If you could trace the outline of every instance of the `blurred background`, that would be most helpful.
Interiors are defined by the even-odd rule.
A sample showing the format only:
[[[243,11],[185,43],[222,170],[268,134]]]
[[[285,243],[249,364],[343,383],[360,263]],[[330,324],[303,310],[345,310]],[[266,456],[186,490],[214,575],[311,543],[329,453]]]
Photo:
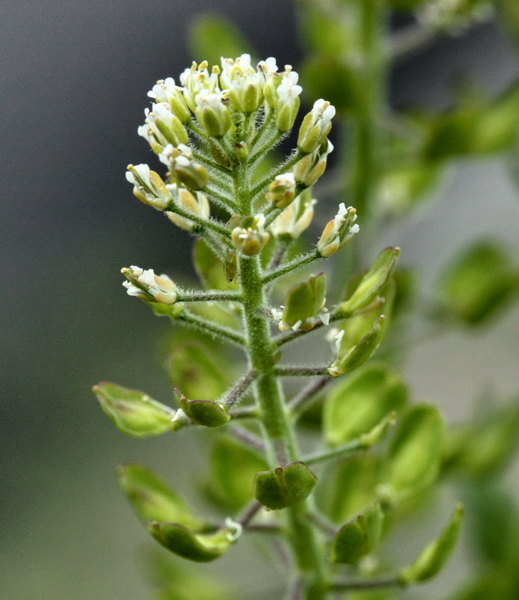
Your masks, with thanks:
[[[186,29],[198,13],[218,11],[228,16],[247,36],[261,57],[276,56],[279,63],[297,65],[301,55],[293,4],[288,0],[266,0],[256,3],[233,0],[89,0],[26,0],[0,3],[1,166],[0,191],[2,271],[0,353],[0,597],[11,600],[118,600],[150,597],[140,564],[147,537],[117,488],[114,466],[135,459],[183,486],[204,464],[188,435],[138,441],[118,434],[98,408],[90,386],[102,379],[145,390],[159,400],[170,402],[170,391],[158,357],[159,338],[170,327],[165,320],[155,318],[147,308],[124,294],[120,269],[132,263],[185,278],[190,277],[188,236],[134,198],[124,176],[126,164],[154,161],[147,144],[136,132],[149,101],[146,94],[157,79],[178,75],[193,59],[187,47]],[[450,255],[474,237],[484,235],[499,237],[516,257],[519,253],[519,201],[507,158],[465,162],[451,172],[434,203],[387,232],[379,247],[389,244],[402,246],[404,263],[422,267],[426,287],[434,280]],[[455,334],[420,345],[405,371],[417,399],[438,403],[452,422],[471,414],[473,400],[488,390],[503,398],[518,392],[519,310],[505,314],[493,329],[474,335]],[[392,102],[397,106],[417,104],[433,108],[448,106],[453,80],[461,73],[472,76],[494,94],[519,74],[519,60],[508,40],[493,23],[484,23],[458,37],[443,38],[400,63],[392,75]],[[225,567],[240,559],[241,552],[232,552],[222,560]],[[260,575],[244,573],[251,586],[261,587]]]

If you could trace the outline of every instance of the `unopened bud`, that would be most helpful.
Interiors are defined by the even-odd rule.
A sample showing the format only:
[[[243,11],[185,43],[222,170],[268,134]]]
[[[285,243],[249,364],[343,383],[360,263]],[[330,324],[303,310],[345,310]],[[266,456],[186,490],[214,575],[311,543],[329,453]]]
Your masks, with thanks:
[[[158,103],[164,103],[168,104],[173,114],[179,119],[181,123],[185,123],[189,118],[191,114],[181,90],[181,88],[175,85],[174,79],[170,77],[164,80],[159,80],[148,93],[147,95]]]
[[[335,115],[335,107],[325,100],[320,99],[315,102],[311,111],[305,117],[300,128],[297,145],[301,152],[310,153],[317,149],[320,144],[325,140],[331,129],[331,120]]]
[[[274,181],[269,186],[269,190],[266,195],[266,199],[271,201],[276,208],[285,208],[289,206],[295,197],[296,183],[295,178],[293,173],[286,173],[281,175],[276,176]]]
[[[196,192],[192,193],[188,190],[175,184],[171,184],[167,186],[172,195],[174,204],[185,211],[205,220],[209,218],[210,212],[210,208],[208,200],[206,196],[200,192]],[[188,231],[194,231],[200,226],[186,217],[181,216],[173,211],[167,211],[166,214],[171,221],[179,227]]]
[[[247,256],[251,256],[259,254],[270,238],[270,234],[264,229],[265,218],[262,214],[252,217],[247,217],[241,220],[240,225],[232,230],[232,240],[235,247],[243,254]]]
[[[210,136],[217,137],[221,137],[230,129],[232,122],[230,112],[223,102],[220,94],[212,93],[208,93],[204,90],[195,97],[197,105],[195,112],[196,118],[206,133]]]
[[[281,82],[276,91],[278,97],[275,106],[276,111],[275,118],[276,124],[279,130],[283,132],[289,131],[293,126],[299,109],[300,103],[299,95],[302,91],[302,87],[297,85],[298,75],[295,71],[290,70],[283,75]]]
[[[341,203],[337,214],[333,220],[329,221],[325,227],[321,236],[317,244],[317,251],[324,257],[329,257],[341,248],[345,246],[359,230],[358,224],[353,224],[357,217],[355,208],[350,207],[346,208],[344,203]]]
[[[321,144],[315,151],[297,162],[293,169],[296,180],[297,181],[308,187],[314,185],[317,181],[325,172],[327,164],[327,158],[334,148],[330,141],[326,139]]]
[[[159,174],[149,169],[148,165],[141,164],[136,166],[132,165],[127,166],[126,179],[134,185],[133,194],[140,200],[158,210],[165,210],[173,200],[171,195]]]
[[[171,305],[176,303],[178,295],[178,289],[172,280],[166,275],[157,276],[152,269],[144,270],[136,266],[132,266],[129,268],[123,268],[121,271],[128,281],[123,282],[123,285],[127,290],[128,295],[138,297],[149,302],[158,302],[164,304]]]
[[[313,217],[314,211],[313,207],[316,203],[316,199],[312,199],[311,190],[308,188],[295,199],[274,221],[270,227],[270,231],[275,237],[282,238],[297,239],[310,225]]]

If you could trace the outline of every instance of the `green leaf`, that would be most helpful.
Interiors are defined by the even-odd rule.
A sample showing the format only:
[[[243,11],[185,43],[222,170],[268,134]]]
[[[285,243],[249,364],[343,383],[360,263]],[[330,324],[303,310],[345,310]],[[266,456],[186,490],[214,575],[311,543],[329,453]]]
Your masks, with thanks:
[[[389,413],[393,411],[400,411],[408,401],[408,390],[398,374],[389,370],[383,363],[371,363],[362,367],[334,389],[325,402],[324,409],[324,434],[326,443],[334,446],[343,444],[360,436],[373,428]]]
[[[480,241],[465,249],[453,262],[439,282],[440,295],[444,305],[455,317],[466,324],[473,325],[483,323],[499,313],[511,298],[517,287],[517,276],[508,258],[501,248],[490,242]]]
[[[213,447],[210,459],[211,471],[211,480],[206,490],[212,500],[225,509],[234,513],[245,507],[253,498],[252,484],[255,474],[268,468],[268,464],[247,448],[232,439],[226,437],[222,437],[216,441]]]
[[[176,347],[168,358],[168,371],[171,383],[182,391],[185,396],[195,398],[215,399],[222,395],[227,389],[228,381],[225,375],[229,373],[229,369],[216,363],[205,350],[201,344],[189,342]]]
[[[500,0],[497,5],[503,26],[507,29],[511,37],[519,48],[519,5],[516,0]]]
[[[215,65],[220,65],[220,58],[235,58],[244,53],[255,54],[251,49],[251,45],[232,22],[221,15],[217,14],[203,14],[198,16],[192,21],[189,32],[189,44],[192,55],[196,57],[200,61],[207,60],[210,66]]]
[[[317,275],[311,275],[309,279],[296,285],[289,290],[285,302],[285,306],[280,327],[283,330],[287,330],[299,323],[298,329],[308,330],[313,328],[317,314],[324,305],[326,298],[326,276],[323,272]]]
[[[322,478],[323,484],[316,487],[316,497],[317,505],[330,520],[335,523],[343,523],[362,511],[372,500],[374,496],[374,491],[378,481],[379,465],[379,458],[368,453],[349,457],[344,460],[331,463]]]
[[[385,482],[401,498],[416,494],[431,484],[438,475],[443,454],[444,440],[444,423],[437,409],[429,405],[418,405],[413,407],[406,413],[401,421],[389,450],[386,471]]]
[[[227,551],[233,541],[229,530],[223,529],[211,534],[195,533],[184,526],[177,523],[161,523],[153,521],[149,524],[148,529],[151,534],[159,543],[172,552],[186,559],[198,562],[209,562],[218,558]]]
[[[413,563],[401,572],[398,578],[400,583],[406,585],[412,583],[426,581],[438,574],[450,556],[454,548],[458,538],[464,513],[463,505],[458,504],[451,519],[438,538],[427,546]]]
[[[283,468],[278,466],[275,470],[257,473],[254,480],[254,497],[265,506],[270,509],[275,510],[283,509],[307,498],[317,482],[315,475],[301,462],[294,462]]]
[[[146,523],[150,521],[171,522],[181,523],[187,527],[199,531],[203,525],[202,521],[195,517],[189,508],[176,492],[171,489],[156,475],[150,470],[136,464],[131,464],[118,469],[119,484],[141,520]]]
[[[328,372],[334,377],[354,371],[361,366],[374,354],[381,342],[384,331],[383,326],[385,317],[382,314],[375,322],[372,329],[360,340],[352,348],[349,341],[343,339],[340,345],[337,359],[328,367]]]
[[[390,277],[396,265],[400,252],[399,248],[388,247],[380,253],[369,271],[355,278],[347,287],[345,300],[339,306],[339,310],[346,315],[350,315],[366,307],[376,299],[380,291],[384,286]]]
[[[102,409],[114,423],[119,430],[128,435],[139,438],[158,435],[178,428],[178,423],[173,421],[175,410],[154,400],[142,391],[130,389],[108,382],[102,382],[92,388]]]
[[[382,533],[382,529],[384,516],[378,503],[368,508],[364,514],[360,515],[354,520],[347,523],[339,530],[332,543],[331,556],[331,560],[336,563],[345,564],[355,564],[364,556],[374,551],[379,544]]]

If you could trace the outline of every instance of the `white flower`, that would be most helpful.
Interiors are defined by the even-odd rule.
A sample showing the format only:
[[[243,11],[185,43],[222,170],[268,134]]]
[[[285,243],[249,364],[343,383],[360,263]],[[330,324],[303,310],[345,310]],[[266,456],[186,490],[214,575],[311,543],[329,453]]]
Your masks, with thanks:
[[[341,203],[337,214],[334,219],[328,222],[318,242],[317,247],[318,252],[324,257],[330,256],[338,250],[346,245],[360,229],[358,224],[353,224],[357,217],[355,209],[351,207],[346,208],[344,203]]]
[[[298,80],[298,74],[294,71],[291,70],[283,74],[282,82],[277,89],[277,93],[279,98],[283,103],[292,102],[301,94],[302,90],[301,86],[297,84]]]
[[[173,198],[158,173],[151,171],[148,165],[144,164],[134,166],[129,164],[126,174],[126,179],[134,185],[134,195],[140,200],[158,210],[165,210],[169,205]]]
[[[301,193],[274,221],[270,227],[271,233],[276,237],[286,236],[291,238],[296,239],[308,228],[312,220],[314,212],[313,206],[316,204],[316,200],[311,198],[311,191]]]

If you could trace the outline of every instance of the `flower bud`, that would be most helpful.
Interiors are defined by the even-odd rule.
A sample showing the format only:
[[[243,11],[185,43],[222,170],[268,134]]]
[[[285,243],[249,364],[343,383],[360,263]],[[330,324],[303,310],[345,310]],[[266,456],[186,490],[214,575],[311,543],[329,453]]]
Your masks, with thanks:
[[[266,81],[263,90],[265,100],[269,108],[274,108],[278,98],[277,90],[281,84],[282,76],[277,70],[276,59],[271,57],[259,63],[258,68],[261,68],[265,76]]]
[[[195,114],[198,121],[207,134],[214,137],[221,137],[230,129],[232,122],[230,112],[223,102],[220,94],[215,93],[211,94],[204,90],[195,97],[197,106],[195,110]]]
[[[325,140],[316,150],[296,163],[293,169],[296,181],[308,187],[314,185],[317,181],[325,172],[327,164],[327,158],[334,148],[329,140]]]
[[[228,90],[230,100],[235,108],[240,112],[245,113],[250,113],[256,110],[263,100],[263,87],[265,80],[263,72],[259,69],[257,71],[252,68],[250,62],[251,58],[249,54],[243,54],[235,60],[221,58],[222,70],[220,81],[223,89]]]
[[[350,207],[346,208],[344,203],[341,203],[337,214],[333,220],[329,221],[325,227],[321,236],[317,244],[317,251],[324,257],[329,257],[341,248],[344,247],[359,230],[359,225],[353,224],[357,217],[355,208]]]
[[[180,144],[176,149],[169,143],[160,154],[159,159],[174,172],[179,182],[192,190],[201,190],[206,186],[209,179],[209,175],[205,166],[193,159],[193,154],[191,150],[187,145]]]
[[[210,208],[208,200],[206,196],[200,192],[194,192],[194,194],[185,188],[177,186],[176,184],[170,184],[166,186],[171,193],[174,204],[186,211],[205,220],[209,218],[210,212]],[[177,226],[188,231],[194,231],[200,226],[196,223],[172,211],[167,211],[166,215]]]
[[[168,104],[173,114],[179,119],[181,123],[185,123],[189,118],[191,114],[184,97],[179,86],[176,86],[173,78],[170,77],[164,80],[159,80],[148,93],[148,97],[152,98],[157,103],[164,103]]]
[[[167,103],[152,104],[152,111],[145,110],[146,119],[144,125],[138,128],[138,133],[147,140],[155,153],[160,153],[169,143],[175,147],[181,144],[187,144],[189,139],[186,129],[177,116],[174,115]]]
[[[331,129],[331,120],[335,115],[335,107],[322,99],[320,99],[315,102],[311,111],[305,117],[300,128],[297,145],[301,152],[310,153],[317,149],[320,144],[325,140]]]
[[[296,184],[294,175],[292,172],[276,176],[274,181],[269,186],[269,190],[266,195],[266,199],[271,201],[276,208],[285,208],[291,204],[295,197]]]
[[[240,225],[232,230],[232,240],[235,247],[243,254],[247,256],[252,256],[260,253],[270,238],[270,234],[264,229],[265,218],[262,213],[253,217],[246,217],[240,221]]]
[[[137,297],[148,302],[156,302],[169,305],[175,304],[178,296],[178,289],[172,280],[166,275],[157,276],[152,269],[144,270],[136,266],[132,266],[129,268],[123,268],[121,271],[128,281],[123,282],[123,285],[127,290],[128,295]]]
[[[171,195],[158,173],[150,170],[147,164],[141,164],[136,166],[131,165],[127,166],[126,179],[134,185],[133,194],[140,200],[158,210],[165,210],[173,200]]]
[[[275,104],[276,113],[275,118],[276,124],[279,130],[283,132],[289,131],[293,126],[299,109],[300,103],[299,95],[302,93],[302,87],[297,85],[298,75],[295,71],[291,71],[291,67],[283,74],[281,82],[276,91],[278,98]]]
[[[194,113],[197,107],[196,97],[199,93],[204,92],[208,94],[217,94],[221,91],[218,85],[218,77],[220,70],[218,66],[214,66],[210,75],[207,69],[208,64],[206,60],[198,65],[194,61],[191,67],[184,70],[180,77],[180,82],[183,87],[182,91],[188,106]]]
[[[270,231],[275,237],[282,238],[297,239],[309,226],[312,220],[314,212],[313,206],[316,204],[316,200],[311,198],[311,190],[308,188],[295,199],[274,221],[270,227]]]

